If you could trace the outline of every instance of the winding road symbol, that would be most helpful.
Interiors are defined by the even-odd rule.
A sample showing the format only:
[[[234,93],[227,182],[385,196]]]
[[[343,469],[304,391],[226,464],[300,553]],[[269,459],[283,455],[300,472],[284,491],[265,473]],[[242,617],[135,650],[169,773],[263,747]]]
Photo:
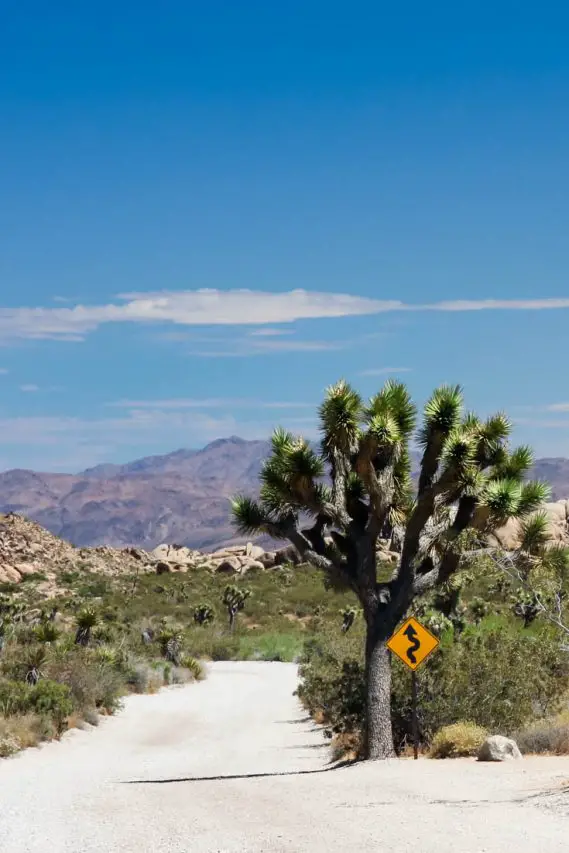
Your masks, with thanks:
[[[439,644],[439,640],[414,617],[409,617],[391,637],[387,642],[387,647],[407,666],[414,671],[423,663]]]
[[[420,641],[417,632],[411,623],[409,624],[403,633],[410,640],[411,644],[406,651],[406,655],[413,665],[418,663],[414,653],[420,648]]]

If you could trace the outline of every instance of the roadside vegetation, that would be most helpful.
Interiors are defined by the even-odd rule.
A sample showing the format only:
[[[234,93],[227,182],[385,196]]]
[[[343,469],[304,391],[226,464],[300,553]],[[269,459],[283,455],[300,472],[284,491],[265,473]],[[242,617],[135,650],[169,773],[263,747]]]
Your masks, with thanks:
[[[207,660],[300,661],[301,680],[298,692],[303,704],[334,740],[336,757],[359,756],[365,715],[364,640],[365,624],[354,593],[323,591],[325,574],[309,565],[250,572],[228,584],[227,576],[200,569],[181,574],[110,577],[87,574],[81,568],[62,577],[65,593],[46,602],[35,592],[36,580],[1,589],[0,594],[0,750],[2,757],[60,734],[70,726],[97,723],[101,714],[113,714],[120,706],[121,698],[130,692],[153,692],[164,686],[203,678]],[[524,593],[491,562],[482,557],[480,564],[459,573],[446,587],[416,602],[413,613],[442,640],[440,647],[418,672],[421,750],[434,757],[450,757],[475,753],[482,732],[514,735],[522,752],[568,753],[569,749],[569,654],[563,650],[559,631],[539,615],[530,621],[519,605]],[[398,660],[393,661],[392,710],[396,753],[405,754],[411,743],[410,673]],[[240,603],[232,623],[230,611],[235,602]]]

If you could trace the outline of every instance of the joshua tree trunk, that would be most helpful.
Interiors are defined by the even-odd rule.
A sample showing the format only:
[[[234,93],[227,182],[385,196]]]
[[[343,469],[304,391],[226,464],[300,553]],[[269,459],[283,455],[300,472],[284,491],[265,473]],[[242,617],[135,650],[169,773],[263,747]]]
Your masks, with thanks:
[[[382,759],[394,757],[393,736],[391,718],[391,666],[390,653],[386,645],[387,637],[383,637],[384,631],[379,630],[377,626],[368,624],[366,640],[365,670],[366,680],[366,711],[364,741],[364,756],[369,759]]]

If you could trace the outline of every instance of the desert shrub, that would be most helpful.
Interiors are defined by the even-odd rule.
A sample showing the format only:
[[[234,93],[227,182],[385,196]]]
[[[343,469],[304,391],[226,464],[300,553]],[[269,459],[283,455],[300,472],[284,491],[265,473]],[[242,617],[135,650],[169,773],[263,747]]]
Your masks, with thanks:
[[[59,652],[49,663],[47,669],[50,678],[68,686],[71,692],[76,710],[81,711],[90,708],[99,708],[109,713],[116,711],[120,703],[120,698],[125,690],[125,675],[113,665],[100,660],[97,656],[97,650],[92,650],[79,645],[75,645],[64,653]]]
[[[205,679],[205,672],[201,663],[194,657],[187,655],[181,659],[181,666],[189,671],[192,678],[199,681]]]
[[[437,730],[465,719],[492,732],[509,734],[535,719],[554,712],[565,697],[569,686],[568,657],[559,649],[558,637],[547,627],[533,634],[521,633],[508,623],[483,622],[456,635],[451,630],[443,635],[440,647],[418,674],[419,690],[419,727],[422,744],[429,744]],[[327,633],[307,643],[301,663],[298,695],[311,713],[320,712],[330,733],[354,732],[361,729],[364,711],[364,675],[360,639],[350,633],[340,637]],[[411,673],[395,659],[392,670],[392,715],[396,748],[401,751],[410,740],[412,732],[411,696]]]
[[[73,712],[74,705],[71,691],[67,685],[49,680],[42,680],[29,689],[29,709],[39,715],[52,719],[58,732],[62,731],[65,725],[66,718]]]
[[[236,656],[240,659],[260,660],[278,662],[292,662],[301,655],[303,647],[303,636],[288,633],[274,632],[259,634],[251,632],[240,637],[238,650]]]
[[[513,732],[512,736],[523,754],[538,754],[569,755],[569,715],[561,714],[557,716],[540,721],[517,731]]]
[[[28,698],[29,689],[24,682],[17,681],[6,679],[0,679],[0,714],[7,717],[20,713],[25,713],[28,709]]]
[[[73,702],[69,688],[62,684],[48,680],[42,680],[33,686],[17,681],[9,681],[5,680],[0,682],[0,712],[6,717],[26,714],[30,712],[52,720],[58,733],[63,729],[66,718],[73,712]]]
[[[0,729],[0,758],[7,758],[17,753],[22,748],[17,738],[10,732],[3,733]]]
[[[470,756],[475,755],[487,736],[487,730],[469,721],[462,721],[442,728],[436,732],[432,740],[430,752],[430,758],[450,758]]]

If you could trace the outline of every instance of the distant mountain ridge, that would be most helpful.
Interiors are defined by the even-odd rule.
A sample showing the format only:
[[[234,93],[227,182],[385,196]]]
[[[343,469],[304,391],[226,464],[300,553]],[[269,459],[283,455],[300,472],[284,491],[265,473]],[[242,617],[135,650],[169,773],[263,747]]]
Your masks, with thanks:
[[[0,512],[16,512],[35,520],[53,533],[79,546],[108,545],[114,547],[136,546],[151,549],[162,542],[179,544],[206,550],[238,541],[230,520],[229,499],[237,493],[257,494],[260,468],[270,449],[270,441],[249,441],[232,436],[216,440],[199,450],[180,449],[168,454],[144,457],[122,465],[102,464],[75,474],[44,473],[21,469],[13,469],[0,474]],[[559,457],[538,459],[531,475],[550,482],[554,500],[569,496],[569,459]]]

